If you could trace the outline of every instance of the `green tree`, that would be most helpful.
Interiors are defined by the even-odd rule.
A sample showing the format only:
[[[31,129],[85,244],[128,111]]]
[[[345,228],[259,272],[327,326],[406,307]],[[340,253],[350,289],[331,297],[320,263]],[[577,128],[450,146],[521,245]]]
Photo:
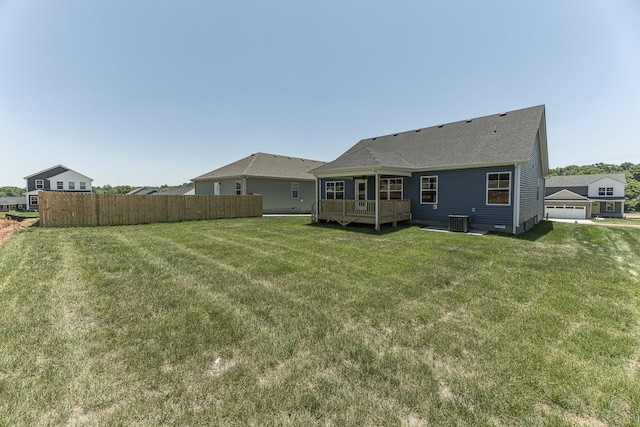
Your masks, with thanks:
[[[24,195],[26,189],[22,188],[14,187],[10,186],[6,186],[4,187],[0,187],[0,197],[19,197]]]

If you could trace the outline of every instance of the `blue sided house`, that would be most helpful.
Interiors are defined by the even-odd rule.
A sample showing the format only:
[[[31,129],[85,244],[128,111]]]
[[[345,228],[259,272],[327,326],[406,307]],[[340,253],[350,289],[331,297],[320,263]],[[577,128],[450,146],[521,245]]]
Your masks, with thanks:
[[[549,175],[545,110],[544,105],[533,107],[388,135],[363,139],[333,161],[309,171],[316,177],[316,204],[313,212],[315,221],[336,221],[343,225],[354,223],[373,224],[377,230],[383,224],[410,221],[426,225],[445,227],[455,231],[492,230],[515,234],[522,233],[544,218],[545,178]]]

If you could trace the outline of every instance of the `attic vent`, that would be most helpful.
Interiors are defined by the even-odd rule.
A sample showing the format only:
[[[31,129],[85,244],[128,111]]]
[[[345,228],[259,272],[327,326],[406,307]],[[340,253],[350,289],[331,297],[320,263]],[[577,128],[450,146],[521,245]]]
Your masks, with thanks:
[[[415,132],[420,132],[421,130],[422,129],[419,129],[415,130]]]
[[[468,123],[472,122],[472,119],[469,119],[465,121]]]
[[[392,135],[394,136],[394,137],[398,135],[398,133]]]
[[[446,125],[442,124],[438,126],[438,128],[442,128]]]
[[[507,114],[507,112],[504,112],[500,113],[500,116],[506,116]]]
[[[372,139],[372,140],[376,140],[378,138],[375,137],[373,138]]]

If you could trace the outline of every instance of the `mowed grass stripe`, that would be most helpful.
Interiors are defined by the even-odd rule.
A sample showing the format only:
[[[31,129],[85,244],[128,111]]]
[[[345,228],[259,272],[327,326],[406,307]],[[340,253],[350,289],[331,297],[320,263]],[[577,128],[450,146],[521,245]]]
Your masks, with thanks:
[[[12,276],[1,291],[3,337],[0,356],[0,397],[16,394],[33,400],[0,403],[0,416],[10,413],[14,425],[50,424],[368,425],[628,425],[639,417],[638,282],[630,272],[638,261],[638,232],[545,224],[523,237],[491,235],[480,237],[425,232],[415,227],[384,228],[380,234],[368,228],[308,225],[308,218],[261,218],[250,219],[69,230],[35,230],[8,241],[40,260],[20,258],[0,251],[0,273]],[[21,288],[16,281],[37,279],[38,283]],[[42,374],[49,366],[58,368],[57,377]],[[26,393],[25,387],[37,387],[39,392]],[[38,353],[39,358],[19,358]]]

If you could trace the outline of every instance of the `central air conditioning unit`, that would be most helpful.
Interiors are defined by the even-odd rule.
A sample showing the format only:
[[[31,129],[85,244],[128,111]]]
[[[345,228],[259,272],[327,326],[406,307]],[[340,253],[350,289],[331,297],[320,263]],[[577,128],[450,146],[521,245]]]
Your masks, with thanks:
[[[449,215],[449,231],[456,232],[462,232],[467,233],[469,230],[469,215]]]

